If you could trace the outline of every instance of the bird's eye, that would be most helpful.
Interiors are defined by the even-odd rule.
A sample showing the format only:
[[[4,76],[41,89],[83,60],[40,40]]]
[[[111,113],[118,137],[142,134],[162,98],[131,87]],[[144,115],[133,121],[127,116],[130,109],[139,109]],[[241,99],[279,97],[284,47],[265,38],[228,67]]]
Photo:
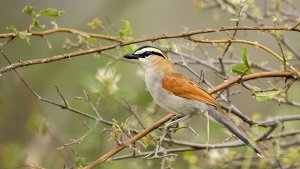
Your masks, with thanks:
[[[152,52],[151,51],[147,51],[145,52],[141,54],[140,53],[140,57],[145,58],[152,54]]]
[[[152,52],[151,51],[147,51],[143,54],[146,56],[148,56],[152,54]]]

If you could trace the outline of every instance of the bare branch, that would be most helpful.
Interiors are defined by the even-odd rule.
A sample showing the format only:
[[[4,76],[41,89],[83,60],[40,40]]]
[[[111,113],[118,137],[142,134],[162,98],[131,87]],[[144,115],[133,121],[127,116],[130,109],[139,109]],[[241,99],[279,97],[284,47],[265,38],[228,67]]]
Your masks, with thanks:
[[[43,37],[52,34],[61,32],[74,34],[83,36],[84,37],[90,37],[95,38],[102,39],[110,41],[119,42],[119,43],[121,42],[118,38],[105,35],[92,33],[85,32],[78,30],[70,28],[54,28],[52,29],[51,29],[43,31],[33,31],[27,32],[29,31],[24,31],[22,32],[27,33],[31,35],[32,36],[38,36]],[[7,33],[5,34],[0,34],[0,39],[3,38],[12,38],[17,37],[15,33]]]
[[[204,150],[209,149],[214,149],[231,148],[244,146],[244,143],[243,143],[239,141],[232,141],[232,142],[213,144],[195,144],[187,142],[184,144],[182,145],[190,145],[189,147],[181,148],[177,148],[161,150],[157,152],[158,154],[169,153],[184,152],[189,151]],[[278,138],[282,138],[291,136],[298,135],[300,134],[300,130],[297,130],[289,132],[284,132],[280,134],[277,136],[271,136],[257,141],[264,141]],[[131,158],[145,157],[146,156],[152,152],[145,152],[132,156],[132,154],[129,154],[117,157],[116,157],[109,159],[113,161],[115,160],[119,160]]]
[[[41,59],[36,59],[24,61],[21,61],[17,63],[11,64],[7,66],[0,69],[0,74],[4,73],[10,70],[21,67],[33,65],[38,64],[44,64],[53,62],[65,59],[88,54],[100,52],[132,44],[135,44],[150,41],[154,41],[162,39],[183,38],[185,37],[191,40],[191,36],[193,35],[209,33],[238,30],[252,30],[265,31],[276,30],[291,31],[295,31],[300,32],[300,29],[295,28],[293,29],[289,29],[285,27],[223,27],[220,29],[210,29],[198,30],[185,33],[169,34],[158,36],[151,37],[123,42],[121,42],[115,45],[111,45],[85,50],[72,52],[70,53],[63,54]],[[274,52],[269,49],[254,42],[246,41],[239,41],[240,44],[241,43],[248,43],[254,46],[258,46],[268,51],[274,55],[277,59],[282,60],[280,56],[279,56]],[[216,41],[215,42],[202,40],[202,43],[226,43],[231,41],[232,42],[238,42],[237,40],[232,40],[228,39],[230,40],[221,40],[220,42]],[[9,37],[12,36],[16,36],[13,34],[0,34],[3,38]],[[198,38],[193,40],[201,42]],[[290,68],[295,71],[293,67]]]
[[[239,82],[244,81],[260,78],[273,77],[283,77],[296,78],[295,75],[295,73],[291,72],[260,72],[251,74],[247,75],[243,75],[245,76],[229,79],[225,82],[217,86],[209,91],[209,93],[214,93],[223,89],[227,88],[232,85]]]
[[[92,168],[101,163],[105,161],[112,156],[130,145],[134,142],[138,140],[148,134],[152,131],[156,129],[169,120],[175,115],[171,113],[170,113],[146,129],[142,131],[138,134],[128,140],[121,145],[118,146],[113,149],[107,153],[103,155],[96,160],[91,163],[87,166],[86,166],[82,169],[88,169]]]

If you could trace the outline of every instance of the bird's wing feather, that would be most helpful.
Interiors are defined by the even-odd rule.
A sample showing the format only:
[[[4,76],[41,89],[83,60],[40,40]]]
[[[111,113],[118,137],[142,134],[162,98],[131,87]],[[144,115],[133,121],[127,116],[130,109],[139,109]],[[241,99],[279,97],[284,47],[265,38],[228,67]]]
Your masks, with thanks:
[[[216,107],[220,107],[220,104],[208,93],[203,89],[196,83],[187,79],[181,74],[175,74],[177,75],[166,76],[163,78],[162,83],[162,87],[168,91],[169,92],[177,96],[182,97],[188,99],[197,100],[211,105]]]

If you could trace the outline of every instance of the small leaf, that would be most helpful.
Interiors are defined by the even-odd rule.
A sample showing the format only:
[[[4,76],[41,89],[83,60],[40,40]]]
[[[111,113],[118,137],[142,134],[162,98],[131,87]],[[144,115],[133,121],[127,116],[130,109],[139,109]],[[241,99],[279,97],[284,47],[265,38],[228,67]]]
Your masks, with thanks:
[[[125,28],[124,31],[127,36],[132,36],[132,31],[133,33],[132,28],[129,21],[127,20],[122,20],[123,23]]]
[[[46,25],[45,27],[45,24],[40,24],[38,20],[34,20],[33,23],[34,28],[38,30],[42,30],[45,29]]]
[[[248,60],[248,51],[247,47],[244,46],[242,52],[242,57],[244,65],[248,67],[249,69],[250,67]]]
[[[244,47],[242,51],[242,56],[243,64],[234,64],[230,65],[231,71],[235,73],[240,75],[245,74],[252,74],[253,72],[253,71],[250,66],[248,59],[248,51],[247,47]]]
[[[6,31],[7,30],[13,33],[18,34],[17,28],[13,26],[8,26],[10,27],[6,27]]]
[[[50,20],[54,21],[60,16],[64,13],[66,12],[64,11],[59,11],[55,9],[51,8],[47,8],[47,9],[39,11],[39,14],[42,15],[47,15],[52,19]]]
[[[250,74],[254,72],[251,72],[251,68],[250,70],[246,65],[242,64],[233,64],[229,66],[231,67],[230,68],[232,72],[237,74],[239,75],[246,74]]]
[[[87,25],[93,29],[95,29],[101,26],[102,22],[100,19],[96,18],[95,17],[92,21],[87,24]]]
[[[30,46],[30,40],[29,35],[28,35],[24,32],[19,32],[18,36],[19,36],[20,39],[25,40]]]
[[[23,13],[25,13],[33,17],[33,18],[37,18],[37,15],[35,9],[34,11],[34,7],[30,6],[25,6],[23,9]]]
[[[136,50],[137,49],[137,45],[136,44],[133,44],[125,46],[126,52],[126,53],[130,53]]]
[[[281,90],[276,90],[278,91],[271,91],[259,92],[255,92],[255,90],[253,94],[256,99],[256,100],[261,101],[265,101],[270,100],[281,93]]]
[[[23,40],[25,40],[29,45],[30,43],[30,39],[28,34],[24,32],[19,32],[16,27],[12,26],[8,26],[10,27],[6,27],[6,30],[11,31],[9,32],[15,33],[16,36]]]
[[[127,39],[132,39],[132,35],[133,31],[129,21],[127,20],[122,20],[122,21],[124,25],[124,29],[119,30],[119,32],[118,32],[120,37],[122,37],[124,39],[129,40]]]

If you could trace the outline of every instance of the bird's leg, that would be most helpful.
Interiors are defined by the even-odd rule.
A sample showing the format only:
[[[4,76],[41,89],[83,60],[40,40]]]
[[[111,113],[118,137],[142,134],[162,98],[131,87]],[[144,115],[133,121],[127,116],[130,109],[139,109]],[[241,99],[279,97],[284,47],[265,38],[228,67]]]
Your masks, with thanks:
[[[185,115],[187,116],[179,116],[181,117],[175,116],[175,118],[173,118],[171,122],[166,125],[163,129],[165,131],[169,131],[170,133],[171,126],[173,130],[171,131],[175,132],[181,129],[186,128],[191,130],[193,134],[196,134],[194,135],[199,136],[199,135],[191,126],[190,127],[188,122],[186,125],[186,126],[179,127],[178,123],[182,121],[184,121],[192,117],[189,115]],[[168,137],[170,137],[168,133],[167,136]],[[174,126],[174,130],[173,128]]]
[[[184,115],[186,116],[183,116],[177,119],[172,121],[172,122],[169,123],[164,126],[163,130],[166,131],[172,126],[179,123],[179,122],[184,121],[190,118],[192,116],[188,115]]]

